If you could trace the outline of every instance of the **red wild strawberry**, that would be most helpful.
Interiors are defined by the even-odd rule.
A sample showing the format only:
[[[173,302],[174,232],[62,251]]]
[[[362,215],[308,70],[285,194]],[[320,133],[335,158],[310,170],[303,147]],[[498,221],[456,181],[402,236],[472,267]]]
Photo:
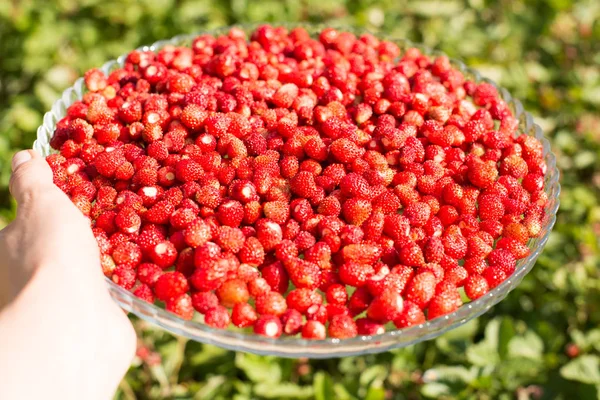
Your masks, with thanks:
[[[177,163],[175,167],[176,175],[177,179],[182,182],[197,181],[201,176],[203,171],[201,165],[191,159],[183,159]]]
[[[447,255],[456,259],[462,259],[466,255],[468,247],[467,246],[467,241],[462,235],[458,234],[448,234],[450,235],[445,235],[442,239],[446,255]]]
[[[184,275],[178,272],[166,272],[158,278],[154,286],[155,296],[162,301],[166,301],[170,299],[176,298],[187,292],[189,288],[187,280]]]
[[[350,338],[355,337],[358,333],[355,321],[349,316],[345,315],[335,315],[331,320],[329,324],[328,331],[330,337],[341,339],[346,339]]]
[[[223,250],[228,251],[235,253],[239,252],[242,248],[245,241],[245,237],[243,233],[240,229],[236,228],[232,228],[228,226],[222,226],[218,228],[218,233],[215,238],[216,242]]]
[[[147,222],[159,224],[166,224],[169,220],[172,213],[174,212],[175,208],[172,203],[167,200],[163,200],[156,203],[144,214],[144,218]]]
[[[240,328],[244,328],[252,326],[258,318],[257,313],[251,305],[247,303],[236,303],[233,307],[231,317],[231,322],[236,326]]]
[[[281,320],[283,327],[283,332],[289,335],[294,335],[298,333],[302,330],[303,324],[303,316],[297,310],[293,309],[289,309],[281,316]]]
[[[402,298],[398,292],[392,289],[393,290],[386,290],[378,296],[373,299],[367,311],[367,315],[370,319],[381,322],[386,322],[394,320],[398,318],[403,308],[403,302]]]
[[[272,290],[284,294],[288,290],[289,284],[289,278],[288,274],[286,270],[283,266],[281,262],[276,262],[264,267],[260,271],[264,279],[268,284]]]
[[[300,197],[306,198],[310,198],[314,196],[317,192],[317,188],[313,174],[307,171],[301,171],[293,177],[290,181],[290,190],[295,194]]]
[[[524,244],[515,239],[508,237],[504,237],[499,239],[496,245],[496,249],[503,249],[507,250],[517,259],[526,258],[530,253],[530,249]]]
[[[239,250],[238,256],[241,262],[257,267],[261,265],[264,261],[265,255],[264,249],[260,241],[255,237],[248,237],[245,241],[244,245],[240,251]]]
[[[166,301],[165,309],[179,316],[185,320],[192,320],[194,313],[194,309],[192,305],[191,297],[187,294],[183,294],[175,298],[172,298]]]
[[[434,295],[435,291],[436,279],[433,273],[428,271],[415,275],[408,285],[405,295],[405,299],[414,303],[421,308],[425,308]]]
[[[318,321],[314,320],[308,320],[302,328],[301,335],[302,333],[302,338],[306,339],[319,340],[325,339],[327,331],[324,324]]]
[[[127,290],[132,289],[135,283],[136,279],[136,275],[134,270],[129,266],[125,264],[116,267],[113,272],[111,278],[114,283],[118,285]]]
[[[368,219],[371,214],[372,208],[371,202],[367,200],[363,199],[352,198],[345,201],[342,207],[342,214],[345,220],[350,224],[359,226]]]
[[[425,262],[422,250],[416,243],[409,241],[401,247],[398,255],[400,260],[402,264],[415,267],[422,266]]]
[[[380,258],[382,251],[380,247],[375,245],[369,244],[363,243],[365,244],[350,244],[346,246],[342,249],[342,254],[344,262],[353,262],[361,264],[372,264]]]
[[[198,218],[188,225],[188,227],[183,231],[185,243],[193,248],[197,248],[204,245],[207,242],[212,239],[212,233],[210,227],[202,219]]]
[[[504,206],[502,200],[498,196],[490,195],[484,195],[479,197],[478,204],[479,216],[481,220],[497,220],[501,219],[504,214]]]
[[[244,208],[241,203],[235,200],[227,200],[220,205],[217,211],[217,217],[220,223],[227,226],[234,227],[239,227],[244,217]]]
[[[483,271],[482,275],[488,283],[490,290],[501,284],[507,277],[506,272],[499,266],[491,266]]]
[[[263,211],[266,218],[268,218],[281,225],[285,224],[289,217],[290,211],[289,204],[284,201],[274,201],[270,202],[265,202],[263,205]]]
[[[512,253],[507,250],[501,249],[496,249],[491,252],[487,258],[487,260],[490,266],[495,266],[504,272],[507,276],[511,274],[515,269],[516,261],[515,257]]]
[[[214,292],[207,291],[205,292],[197,292],[192,295],[192,305],[199,313],[204,314],[208,311],[218,306],[219,302],[218,298]]]
[[[265,314],[260,316],[254,325],[254,333],[264,336],[272,338],[276,338],[282,335],[282,326],[281,321],[277,316]]]
[[[216,293],[218,297],[221,304],[227,308],[231,308],[235,305],[239,303],[246,303],[249,299],[249,294],[246,283],[239,279],[233,279],[225,281],[217,290]]]
[[[262,315],[265,314],[277,316],[281,316],[285,312],[287,308],[286,300],[284,298],[281,294],[277,292],[272,291],[255,299],[255,304],[257,312]]]
[[[460,295],[457,290],[454,288],[449,290],[446,290],[434,296],[429,303],[428,309],[427,316],[429,320],[448,314],[456,310],[462,305],[462,301]]]
[[[403,310],[399,317],[393,321],[397,328],[404,328],[425,323],[426,320],[423,312],[418,305],[410,301],[405,301]]]
[[[481,297],[486,294],[489,290],[489,285],[487,280],[483,276],[476,274],[471,274],[465,282],[464,287],[465,293],[470,300],[475,300]]]
[[[474,160],[469,164],[468,173],[468,177],[471,183],[477,187],[481,188],[485,188],[489,186],[495,182],[498,176],[498,172],[494,161],[486,162],[479,160]]]
[[[164,241],[159,243],[155,246],[149,251],[149,256],[153,263],[157,265],[163,269],[173,266],[177,258],[178,253],[174,245],[169,241]]]
[[[368,199],[370,196],[370,186],[367,182],[362,176],[355,173],[349,173],[341,178],[339,185],[340,189],[342,195],[348,198],[359,198]]]
[[[141,284],[143,285],[138,286],[136,290],[133,293],[135,296],[151,304],[153,304],[155,299],[154,300],[154,295],[151,288],[147,285],[145,284]]]
[[[293,259],[295,260],[288,261],[285,266],[291,281],[297,288],[309,288],[313,289],[318,287],[321,282],[321,271],[317,265],[313,263],[300,259]]]
[[[135,233],[139,231],[142,222],[140,217],[134,209],[129,207],[124,207],[117,213],[114,219],[115,224],[121,232],[128,234]]]
[[[356,287],[360,287],[365,285],[369,278],[374,274],[374,270],[372,266],[368,264],[360,264],[352,261],[344,263],[340,266],[338,271],[340,280],[345,284]]]
[[[412,226],[423,226],[430,219],[431,215],[431,208],[428,203],[420,202],[416,202],[408,205],[405,209],[403,214],[409,221]]]
[[[330,145],[329,150],[333,156],[339,161],[343,163],[349,163],[355,160],[356,158],[361,157],[364,152],[365,151],[350,140],[346,138],[341,138],[336,140]]]
[[[265,251],[269,251],[273,249],[281,242],[283,234],[282,231],[281,226],[275,222],[269,219],[259,219],[255,225],[256,231],[256,235],[257,239],[261,242]]]
[[[124,242],[119,244],[115,247],[113,251],[112,256],[116,264],[128,264],[136,266],[140,263],[142,258],[142,254],[141,250],[137,244],[130,242]]]
[[[217,306],[206,311],[204,317],[204,322],[209,326],[219,329],[223,329],[227,328],[230,322],[230,317],[228,312],[226,308],[218,304]]]

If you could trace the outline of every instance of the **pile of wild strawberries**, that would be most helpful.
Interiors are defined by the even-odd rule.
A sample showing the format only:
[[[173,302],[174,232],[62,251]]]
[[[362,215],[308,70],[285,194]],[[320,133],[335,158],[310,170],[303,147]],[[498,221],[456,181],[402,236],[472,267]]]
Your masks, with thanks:
[[[134,51],[127,56],[125,65],[106,76],[96,68],[84,74],[88,92],[68,109],[66,117],[58,123],[51,145],[61,153],[48,156],[55,182],[90,219],[101,253],[102,272],[116,283],[147,302],[163,301],[167,310],[189,320],[198,312],[211,327],[225,328],[232,324],[271,337],[299,334],[306,339],[341,338],[382,333],[389,324],[402,329],[449,313],[462,306],[461,286],[469,299],[478,299],[513,273],[517,260],[529,255],[528,240],[540,234],[547,197],[543,190],[546,168],[539,140],[517,133],[518,122],[493,85],[468,81],[444,56],[432,58],[411,47],[403,53],[391,42],[325,28],[315,40],[303,28],[287,29],[264,25],[254,31],[249,41],[242,30],[234,28],[224,36],[200,35],[187,47],[166,46],[158,52]]]

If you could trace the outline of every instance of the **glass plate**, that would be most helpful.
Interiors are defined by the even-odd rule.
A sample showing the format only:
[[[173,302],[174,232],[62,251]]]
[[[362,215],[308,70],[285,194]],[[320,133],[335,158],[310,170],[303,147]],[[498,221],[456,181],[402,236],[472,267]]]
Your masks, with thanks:
[[[463,72],[466,78],[478,82],[486,81],[496,86],[518,120],[520,133],[537,137],[543,145],[543,152],[547,167],[547,174],[545,178],[545,189],[549,199],[541,237],[530,240],[531,255],[518,261],[515,272],[501,284],[482,297],[464,305],[454,312],[419,325],[372,336],[359,336],[349,339],[306,340],[297,338],[283,338],[274,339],[240,331],[214,329],[199,321],[187,321],[155,305],[145,302],[106,278],[107,287],[115,301],[125,310],[172,333],[200,342],[218,346],[232,350],[287,357],[329,358],[382,352],[392,349],[406,346],[434,338],[483,314],[509,294],[532,268],[546,243],[556,220],[560,194],[559,175],[555,157],[541,129],[518,100],[512,98],[508,91],[500,87],[460,61],[451,59],[452,65]],[[45,156],[53,152],[49,144],[57,122],[66,115],[67,108],[74,102],[81,99],[86,90],[83,79],[79,78],[62,96],[44,116],[42,125],[38,129],[33,148]],[[167,45],[190,45],[196,36],[203,33],[217,35],[227,33],[231,26],[216,30],[176,36],[171,39],[158,41],[151,45],[140,47],[142,51],[156,51]],[[444,54],[413,43],[377,34],[377,37],[395,42],[402,49],[417,47],[426,54],[435,56]],[[100,69],[107,75],[124,64],[125,54],[117,59],[105,63]],[[283,24],[289,28],[302,25],[313,37],[317,35],[326,25],[294,24]],[[358,35],[367,31],[343,27],[338,27],[342,30],[352,32]],[[259,25],[238,26],[248,33]]]

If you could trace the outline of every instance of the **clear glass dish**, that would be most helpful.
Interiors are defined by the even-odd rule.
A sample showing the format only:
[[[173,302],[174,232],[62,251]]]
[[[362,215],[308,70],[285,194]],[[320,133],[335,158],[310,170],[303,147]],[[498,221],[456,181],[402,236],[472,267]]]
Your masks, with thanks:
[[[486,81],[495,85],[519,121],[519,132],[538,138],[543,145],[543,150],[548,169],[545,179],[545,190],[549,197],[542,235],[530,241],[531,255],[518,261],[515,272],[501,284],[482,297],[464,305],[454,312],[417,326],[388,332],[373,336],[360,336],[350,339],[328,339],[315,341],[292,338],[273,339],[239,331],[214,329],[199,321],[187,321],[155,305],[145,302],[106,278],[107,287],[115,301],[125,310],[172,333],[200,342],[215,345],[232,350],[287,357],[328,358],[382,352],[432,339],[481,315],[498,303],[512,291],[533,267],[548,239],[556,220],[556,215],[559,205],[559,172],[548,140],[544,137],[541,129],[518,100],[512,98],[508,91],[498,86],[458,60],[452,60],[452,65],[464,73],[467,78],[477,82]],[[67,108],[75,101],[81,99],[86,89],[81,77],[62,96],[44,116],[42,125],[38,129],[33,148],[45,156],[53,152],[49,144],[57,122],[66,115]],[[226,27],[218,30],[178,36],[168,40],[162,40],[139,49],[145,51],[155,51],[167,45],[189,45],[196,36],[203,33],[225,34],[232,27]],[[407,41],[376,35],[397,44],[403,49],[415,46],[431,56],[444,54]],[[104,64],[100,69],[107,74],[123,65],[126,55]],[[326,26],[302,24],[311,35],[316,35]],[[340,26],[341,30],[350,31],[358,35],[366,32]],[[249,33],[258,25],[240,27]],[[300,25],[285,25],[290,28]]]

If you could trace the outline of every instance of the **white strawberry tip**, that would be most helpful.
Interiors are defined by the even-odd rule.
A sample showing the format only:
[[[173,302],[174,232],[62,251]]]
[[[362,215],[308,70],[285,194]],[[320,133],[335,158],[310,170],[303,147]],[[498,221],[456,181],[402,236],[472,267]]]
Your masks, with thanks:
[[[158,193],[158,190],[154,187],[146,187],[142,188],[142,192],[143,192],[145,196],[150,197],[156,197]]]

